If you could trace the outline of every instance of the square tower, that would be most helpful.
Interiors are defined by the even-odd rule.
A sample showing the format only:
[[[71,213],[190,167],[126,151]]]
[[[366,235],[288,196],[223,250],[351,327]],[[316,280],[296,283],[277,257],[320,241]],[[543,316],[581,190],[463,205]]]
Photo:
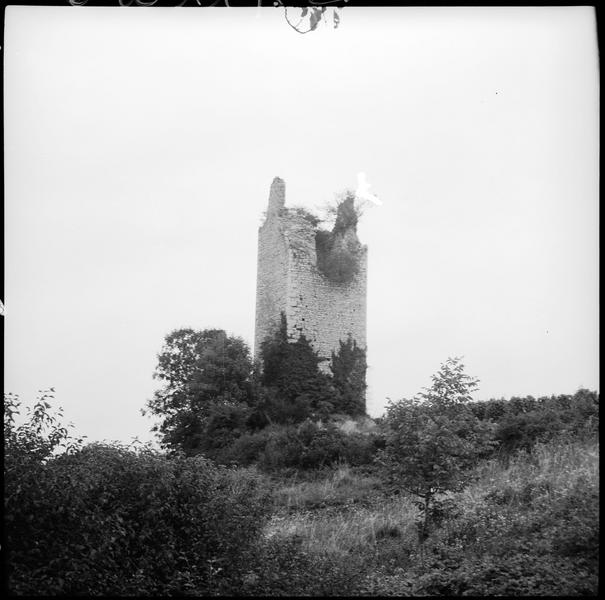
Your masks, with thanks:
[[[254,355],[260,357],[261,343],[279,329],[282,311],[286,316],[288,336],[294,342],[303,334],[321,358],[320,368],[327,372],[332,351],[338,352],[341,341],[345,342],[350,335],[361,349],[366,349],[366,309],[367,247],[359,243],[356,232],[356,219],[347,221],[345,211],[339,211],[333,232],[317,229],[318,220],[305,210],[285,207],[285,182],[277,176],[272,182],[265,222],[259,227]],[[331,265],[336,265],[337,270],[331,269]]]

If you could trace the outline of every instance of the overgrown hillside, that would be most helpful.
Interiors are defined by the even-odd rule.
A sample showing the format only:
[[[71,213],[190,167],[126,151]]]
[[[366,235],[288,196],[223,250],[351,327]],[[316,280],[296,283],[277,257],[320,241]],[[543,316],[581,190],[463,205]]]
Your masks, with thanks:
[[[21,408],[18,397],[5,395],[4,448],[4,503],[8,589],[10,595],[449,595],[596,595],[598,587],[599,522],[598,453],[599,395],[586,389],[564,396],[471,402],[471,391],[477,386],[458,359],[448,359],[433,377],[433,385],[414,398],[391,403],[382,419],[321,413],[319,403],[298,401],[311,412],[295,419],[282,403],[278,386],[268,396],[249,386],[240,346],[231,344],[234,380],[190,370],[195,387],[174,387],[165,431],[166,451],[115,444],[91,444],[72,438],[51,406],[52,394],[43,394],[20,426],[14,416]],[[216,399],[209,384],[214,380],[219,393],[241,398],[241,403]],[[227,340],[212,330],[209,347],[220,351]],[[332,380],[311,380],[320,395],[329,392]],[[165,369],[177,373],[182,365],[166,362]],[[286,380],[283,389],[295,389],[293,378]],[[304,395],[304,378],[298,378],[297,389]],[[191,411],[205,401],[198,416]],[[303,346],[301,356],[312,357]],[[203,358],[212,365],[212,353]]]
[[[511,457],[508,466],[495,458],[481,462],[474,471],[478,479],[463,491],[443,496],[438,525],[423,543],[419,541],[417,526],[419,511],[409,496],[384,494],[379,479],[342,467],[321,481],[292,483],[277,487],[278,510],[264,530],[266,538],[284,543],[291,541],[314,560],[350,569],[346,591],[338,587],[343,581],[325,582],[324,593],[388,595],[514,595],[596,595],[598,585],[599,518],[598,469],[599,443],[595,440],[553,441],[535,446],[532,453],[520,452]]]

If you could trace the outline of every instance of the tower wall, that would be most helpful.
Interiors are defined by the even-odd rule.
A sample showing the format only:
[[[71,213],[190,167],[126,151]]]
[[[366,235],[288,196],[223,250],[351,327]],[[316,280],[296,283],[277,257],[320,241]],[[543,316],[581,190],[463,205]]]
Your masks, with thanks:
[[[255,327],[254,354],[255,358],[260,357],[260,346],[263,341],[280,327],[281,312],[287,313],[288,279],[288,252],[283,223],[279,213],[284,209],[285,197],[285,183],[280,178],[275,178],[271,187],[266,218],[264,223],[259,229],[258,240],[257,283]]]
[[[289,336],[294,342],[301,334],[306,337],[322,359],[321,368],[327,371],[332,351],[338,351],[340,340],[345,341],[350,334],[360,347],[366,348],[366,307],[367,247],[361,245],[358,271],[350,283],[335,283],[324,276],[318,269],[315,236],[317,229],[303,215],[285,207],[285,185],[277,177],[272,184],[266,220],[259,230],[255,349],[255,356],[259,358],[261,342],[279,327],[282,310],[286,314]]]

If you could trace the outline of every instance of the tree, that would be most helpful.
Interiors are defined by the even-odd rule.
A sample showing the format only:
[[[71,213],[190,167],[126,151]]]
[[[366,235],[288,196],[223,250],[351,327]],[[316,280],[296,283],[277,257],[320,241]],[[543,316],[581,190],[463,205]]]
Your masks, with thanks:
[[[338,353],[332,352],[331,368],[334,385],[340,394],[337,409],[353,417],[365,414],[366,371],[367,367],[365,351],[357,345],[356,341],[350,335],[345,343],[341,341]]]
[[[68,428],[59,423],[64,413],[61,406],[56,410],[56,414],[52,414],[50,401],[54,399],[54,387],[47,390],[39,390],[39,395],[33,408],[26,407],[27,417],[21,424],[17,425],[15,416],[20,414],[21,402],[18,395],[10,393],[4,393],[4,459],[5,477],[10,473],[14,465],[22,465],[25,460],[31,466],[44,464],[49,458],[63,449],[64,452],[72,452],[80,446],[86,436],[75,438],[69,433]],[[73,423],[68,426],[73,429]]]
[[[147,404],[148,410],[154,415],[161,417],[162,421],[152,429],[162,434],[161,442],[164,447],[184,450],[189,456],[200,451],[208,419],[215,405],[232,405],[249,403],[252,393],[252,363],[248,347],[241,338],[229,336],[221,329],[208,329],[201,331],[190,329],[178,329],[167,335],[159,356],[154,378],[163,381],[164,385]]]
[[[490,424],[483,423],[475,416],[468,405],[471,400],[471,393],[477,389],[477,380],[465,374],[460,358],[448,358],[437,373],[432,376],[432,387],[426,388],[413,399],[403,399],[387,406],[385,448],[379,455],[379,461],[387,470],[394,484],[419,498],[418,505],[421,511],[419,526],[419,536],[422,542],[428,534],[432,512],[440,506],[436,495],[461,490],[471,479],[471,468],[479,457],[492,446]]]

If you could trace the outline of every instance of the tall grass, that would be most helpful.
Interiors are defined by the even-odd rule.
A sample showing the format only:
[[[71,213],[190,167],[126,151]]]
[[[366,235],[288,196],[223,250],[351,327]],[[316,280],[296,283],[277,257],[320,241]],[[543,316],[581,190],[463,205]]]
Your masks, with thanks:
[[[598,499],[599,445],[597,440],[559,441],[534,445],[531,452],[520,452],[504,463],[494,458],[477,466],[475,481],[460,493],[450,495],[454,509],[431,535],[420,552],[416,524],[418,513],[412,498],[405,495],[387,497],[382,492],[377,478],[357,474],[342,466],[324,480],[288,483],[276,491],[278,510],[263,532],[267,540],[295,540],[305,554],[321,562],[328,556],[344,565],[355,558],[366,570],[356,593],[390,595],[530,595],[591,594],[597,590],[598,544]]]
[[[306,551],[313,552],[327,552],[344,556],[353,551],[365,550],[387,536],[415,542],[415,522],[417,511],[409,498],[400,498],[383,502],[373,507],[353,507],[348,509],[298,512],[293,515],[275,515],[264,531],[267,537],[283,537],[298,538]]]
[[[322,551],[344,556],[351,552],[366,549],[384,537],[414,538],[411,533],[418,512],[409,497],[385,498],[381,490],[380,481],[377,477],[355,474],[348,466],[341,466],[323,480],[297,483],[281,487],[275,493],[277,503],[282,509],[272,518],[265,531],[267,537],[290,537],[299,539],[303,547],[310,552]]]
[[[586,482],[597,482],[599,477],[599,439],[577,441],[559,440],[547,443],[537,443],[530,452],[522,450],[510,458],[506,466],[497,459],[488,460],[477,468],[477,480],[457,496],[467,507],[475,504],[487,495],[497,493],[507,498],[509,504],[527,503],[528,494],[534,498],[541,495],[554,501],[579,484]]]
[[[275,493],[275,498],[278,505],[289,511],[295,511],[332,506],[360,504],[375,500],[381,493],[382,484],[378,477],[356,474],[346,465],[341,465],[324,478],[315,480],[298,481],[294,480],[279,486]]]

